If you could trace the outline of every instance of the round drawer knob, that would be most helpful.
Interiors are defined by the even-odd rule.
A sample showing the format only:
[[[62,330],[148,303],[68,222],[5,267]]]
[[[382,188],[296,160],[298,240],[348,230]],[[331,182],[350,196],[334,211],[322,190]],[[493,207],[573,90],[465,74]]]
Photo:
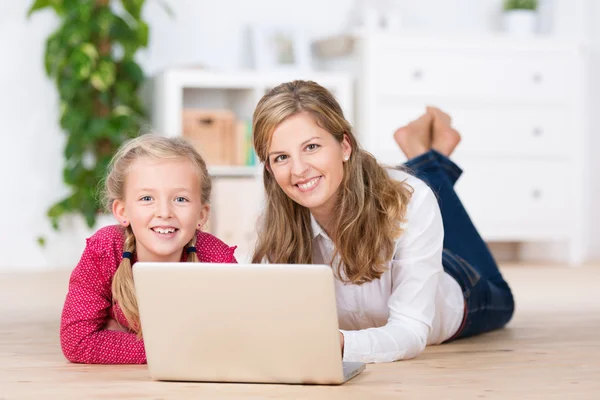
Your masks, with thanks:
[[[412,75],[414,80],[421,80],[423,76],[423,74],[422,70],[418,69],[414,71]]]
[[[542,136],[543,132],[543,130],[539,127],[534,127],[532,133],[533,131],[533,136],[538,137]]]
[[[538,84],[542,82],[543,78],[541,73],[534,73],[532,78],[535,83]]]
[[[542,197],[542,193],[541,190],[537,189],[534,189],[532,192],[532,197],[537,200],[541,198]]]

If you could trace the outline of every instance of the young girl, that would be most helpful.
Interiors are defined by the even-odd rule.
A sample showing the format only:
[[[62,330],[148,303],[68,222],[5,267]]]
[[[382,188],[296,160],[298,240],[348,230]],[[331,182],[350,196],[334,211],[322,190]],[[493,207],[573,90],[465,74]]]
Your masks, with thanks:
[[[448,158],[460,140],[458,133],[450,127],[450,118],[439,110],[430,108],[426,115],[396,133],[396,140],[409,159],[405,169],[383,169],[372,155],[361,149],[335,98],[326,89],[313,82],[295,81],[275,87],[259,101],[253,118],[253,141],[258,156],[265,166],[263,175],[267,204],[253,261],[277,263],[329,263],[336,274],[336,295],[341,347],[344,361],[385,362],[411,358],[420,354],[428,344],[436,344],[501,328],[511,319],[514,308],[513,297],[486,245],[476,230],[453,188],[462,171]]]
[[[182,139],[143,135],[124,144],[113,158],[105,183],[105,200],[107,208],[112,211],[120,224],[102,228],[88,239],[81,260],[72,273],[62,315],[60,334],[62,350],[68,360],[80,363],[123,364],[146,363],[146,358],[133,282],[132,265],[137,261],[173,261],[235,263],[234,249],[201,229],[208,219],[211,182],[205,162],[192,146]]]

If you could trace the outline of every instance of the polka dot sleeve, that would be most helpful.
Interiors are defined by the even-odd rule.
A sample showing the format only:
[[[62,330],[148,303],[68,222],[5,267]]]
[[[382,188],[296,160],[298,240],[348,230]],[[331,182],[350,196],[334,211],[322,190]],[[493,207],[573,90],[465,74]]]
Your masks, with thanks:
[[[146,362],[146,358],[143,341],[137,339],[135,333],[104,330],[107,320],[113,315],[111,287],[112,277],[120,261],[119,250],[115,244],[122,243],[122,237],[116,228],[101,230],[89,239],[80,261],[72,273],[62,315],[60,330],[60,338],[62,350],[66,358],[71,362],[97,364],[141,364]]]

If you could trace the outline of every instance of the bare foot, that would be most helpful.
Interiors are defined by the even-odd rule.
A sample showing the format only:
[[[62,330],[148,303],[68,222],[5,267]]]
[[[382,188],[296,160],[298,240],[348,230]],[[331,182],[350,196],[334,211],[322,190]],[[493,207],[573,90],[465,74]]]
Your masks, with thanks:
[[[406,126],[399,128],[394,134],[394,139],[409,160],[427,152],[431,147],[431,134],[433,118],[430,114],[426,113],[417,119],[411,122]]]
[[[449,156],[451,155],[461,139],[459,132],[452,128],[451,123],[451,117],[437,107],[427,107],[427,113],[433,117],[433,130],[431,147],[435,150],[444,155]]]

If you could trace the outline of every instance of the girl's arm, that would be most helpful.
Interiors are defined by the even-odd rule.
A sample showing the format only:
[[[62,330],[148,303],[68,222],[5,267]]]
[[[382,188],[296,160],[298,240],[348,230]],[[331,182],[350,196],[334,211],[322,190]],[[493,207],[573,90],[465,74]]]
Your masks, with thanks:
[[[80,261],[72,273],[62,315],[60,330],[60,337],[63,354],[70,362],[96,364],[141,364],[146,362],[146,358],[143,341],[137,339],[136,334],[132,333],[105,329],[108,319],[112,300],[111,285],[114,268],[120,260],[115,256],[114,251],[108,251],[102,245],[100,238],[92,237],[88,241]]]
[[[344,361],[379,362],[388,362],[416,357],[424,350],[431,330],[435,312],[435,300],[440,274],[442,273],[443,227],[439,206],[433,192],[425,185],[421,186],[416,187],[407,212],[407,224],[398,244],[394,258],[391,263],[392,285],[392,293],[388,303],[389,309],[389,317],[386,326],[355,331],[342,331],[344,338]]]

